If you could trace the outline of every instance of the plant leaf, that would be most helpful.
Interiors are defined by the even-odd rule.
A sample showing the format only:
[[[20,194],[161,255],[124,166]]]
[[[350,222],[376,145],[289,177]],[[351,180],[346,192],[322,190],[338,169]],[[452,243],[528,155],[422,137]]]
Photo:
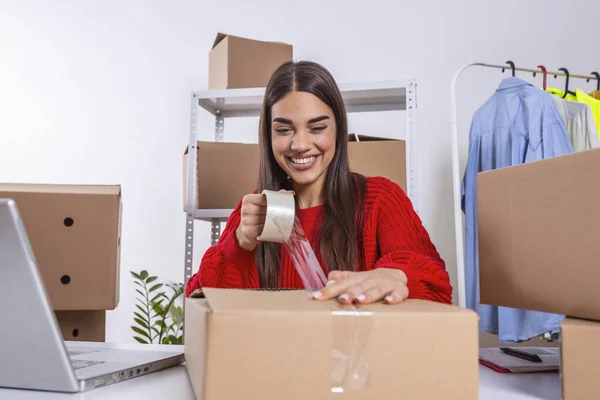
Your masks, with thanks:
[[[151,328],[158,336],[160,333],[159,329],[154,326]]]
[[[151,276],[153,277],[149,277],[146,281],[146,284],[148,284],[155,281],[155,280],[159,278],[156,276]]]
[[[149,336],[148,332],[146,332],[143,330],[135,326],[131,326],[131,329],[135,332],[151,340],[151,338]]]
[[[148,328],[148,324],[142,320],[138,318],[134,318],[135,322],[136,322],[141,326],[147,330]]]
[[[146,270],[142,270],[139,275],[142,280],[146,280],[148,277],[148,272]]]
[[[140,290],[139,289],[135,289],[137,293],[138,293],[143,297],[141,298],[145,298],[145,294]]]
[[[179,311],[176,305],[172,304],[170,310],[169,309],[171,317],[171,318],[174,324],[174,325],[178,325],[181,321],[181,317],[179,313]]]
[[[150,304],[151,303],[157,302],[156,301],[159,297],[164,296],[164,292],[163,294],[162,292],[157,294],[150,300]]]
[[[169,338],[165,337],[162,339],[162,343],[166,345],[170,344],[169,343]]]
[[[162,287],[163,285],[164,284],[160,283],[158,284],[157,284],[153,286],[149,289],[149,292],[152,292]]]
[[[138,281],[134,281],[134,283],[138,285],[143,288],[144,288],[144,285]]]
[[[135,312],[134,311],[134,315],[140,319],[147,323],[148,322],[147,317],[148,316],[144,316],[139,313]]]
[[[136,304],[136,306],[142,313],[147,315],[148,314],[146,309],[145,311],[139,304]]]
[[[165,312],[161,306],[156,304],[153,307],[154,312],[156,312],[156,314],[162,318],[165,318]]]
[[[134,336],[134,339],[140,343],[144,344],[148,344],[150,343],[146,341],[146,340],[136,336]]]
[[[130,271],[131,274],[134,278],[142,280],[140,279],[142,279],[140,275],[132,271]]]

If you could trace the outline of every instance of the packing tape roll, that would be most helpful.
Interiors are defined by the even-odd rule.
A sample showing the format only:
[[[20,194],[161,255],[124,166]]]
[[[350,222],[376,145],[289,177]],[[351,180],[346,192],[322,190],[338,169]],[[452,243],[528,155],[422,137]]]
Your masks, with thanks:
[[[294,196],[291,194],[267,190],[263,190],[261,194],[265,195],[267,200],[267,213],[263,230],[257,240],[266,242],[287,243],[289,240],[294,228],[295,218],[295,203]]]

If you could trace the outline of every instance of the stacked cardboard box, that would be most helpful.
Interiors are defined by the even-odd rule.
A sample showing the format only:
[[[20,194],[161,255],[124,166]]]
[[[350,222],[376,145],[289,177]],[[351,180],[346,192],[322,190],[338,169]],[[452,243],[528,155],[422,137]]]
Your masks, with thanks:
[[[600,390],[600,381],[596,378],[600,365],[600,293],[598,286],[600,274],[600,148],[511,167],[480,173],[477,179],[478,194],[480,294],[481,303],[567,315],[561,327],[561,371],[563,383],[563,399],[568,400],[595,398]]]
[[[261,87],[266,87],[273,72],[282,64],[287,61],[291,61],[293,57],[293,46],[283,43],[261,41],[220,33],[216,37],[209,55],[209,79],[208,86],[209,90]]]
[[[115,309],[119,302],[119,277],[121,214],[121,191],[119,186],[74,186],[19,184],[0,184],[0,198],[10,198],[15,201],[27,233],[52,306],[65,339],[81,341],[105,341],[105,311]]]
[[[233,209],[245,195],[256,189],[258,175],[259,153],[258,144],[252,144],[217,142],[197,142],[197,159],[195,205],[195,209]],[[403,190],[407,190],[406,159],[406,143],[402,140],[388,139],[362,135],[349,135],[349,159],[351,171],[368,176],[383,176],[397,183]],[[186,209],[188,151],[186,150],[183,157],[183,208]],[[218,164],[220,168],[213,168]]]

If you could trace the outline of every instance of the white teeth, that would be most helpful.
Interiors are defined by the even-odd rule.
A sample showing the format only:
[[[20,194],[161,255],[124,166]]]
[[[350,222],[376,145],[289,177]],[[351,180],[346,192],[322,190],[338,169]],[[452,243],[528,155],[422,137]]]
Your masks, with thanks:
[[[291,159],[293,163],[298,164],[307,164],[313,161],[316,157],[314,155],[313,157],[303,158],[297,159],[299,158],[293,158]]]

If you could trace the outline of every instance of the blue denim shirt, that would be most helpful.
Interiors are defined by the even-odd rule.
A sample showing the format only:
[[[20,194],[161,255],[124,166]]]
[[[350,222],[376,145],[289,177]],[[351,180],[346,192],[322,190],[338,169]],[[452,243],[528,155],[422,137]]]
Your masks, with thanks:
[[[573,148],[561,117],[550,94],[534,87],[527,82],[515,77],[504,78],[498,90],[475,112],[470,130],[468,162],[462,184],[462,204],[466,225],[465,230],[466,248],[465,261],[466,295],[467,307],[476,311],[480,317],[480,329],[485,332],[499,335],[499,340],[504,343],[511,343],[529,339],[547,332],[557,332],[564,317],[560,315],[479,304],[479,271],[476,190],[476,174],[480,172],[548,158],[573,152]]]

